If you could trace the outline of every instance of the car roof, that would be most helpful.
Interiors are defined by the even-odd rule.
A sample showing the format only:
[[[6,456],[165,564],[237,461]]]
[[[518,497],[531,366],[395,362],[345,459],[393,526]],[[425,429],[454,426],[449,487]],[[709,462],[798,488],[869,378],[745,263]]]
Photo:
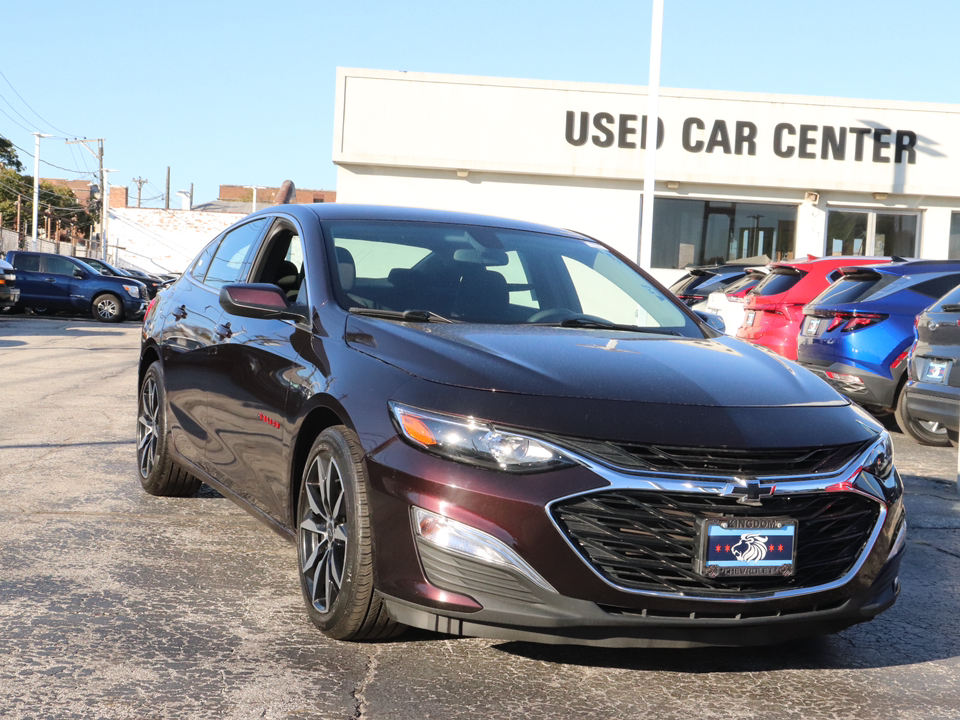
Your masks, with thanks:
[[[863,268],[851,267],[852,272],[858,270],[879,272],[898,275],[925,274],[939,272],[948,272],[960,270],[960,260],[904,260]]]
[[[320,222],[344,220],[356,220],[441,223],[482,226],[544,233],[565,236],[582,240],[594,240],[585,234],[573,231],[535,223],[485,215],[434,209],[341,203],[316,203],[299,205],[295,204],[273,206],[254,213],[251,217],[263,214],[272,215],[281,212],[299,216],[309,213],[314,215]]]

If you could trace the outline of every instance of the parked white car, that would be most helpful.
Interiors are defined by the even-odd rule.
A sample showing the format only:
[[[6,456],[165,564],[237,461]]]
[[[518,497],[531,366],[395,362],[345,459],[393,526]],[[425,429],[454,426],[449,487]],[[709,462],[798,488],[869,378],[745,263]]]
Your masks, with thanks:
[[[745,276],[722,290],[710,293],[705,301],[692,308],[717,315],[723,320],[726,335],[735,336],[743,321],[745,310],[746,294],[770,271],[767,266],[749,268]]]

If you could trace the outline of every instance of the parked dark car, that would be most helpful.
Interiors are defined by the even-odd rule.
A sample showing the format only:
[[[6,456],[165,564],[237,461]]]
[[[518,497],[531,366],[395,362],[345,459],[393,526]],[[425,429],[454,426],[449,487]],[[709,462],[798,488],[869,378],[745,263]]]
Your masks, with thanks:
[[[7,254],[8,261],[15,267],[20,295],[18,307],[30,308],[39,313],[65,312],[92,313],[94,318],[103,322],[119,322],[125,318],[136,319],[143,315],[148,299],[146,286],[133,278],[106,276],[78,258],[56,254],[10,250]]]
[[[712,292],[722,291],[728,286],[744,277],[750,267],[763,266],[770,262],[766,255],[730,261],[724,264],[706,266],[686,267],[687,273],[671,285],[669,290],[689,306],[705,301]]]
[[[141,282],[147,287],[148,294],[150,299],[156,296],[158,290],[167,284],[167,282],[151,276],[145,273],[140,273],[129,269],[116,267],[102,260],[94,258],[83,258],[84,262],[103,274],[121,277],[127,277],[132,278]]]
[[[20,292],[16,285],[16,275],[13,266],[7,261],[0,259],[0,310],[11,308],[17,304]]]
[[[906,381],[907,356],[913,340],[916,316],[935,300],[960,283],[960,261],[942,260],[913,260],[866,267],[842,268],[842,277],[804,308],[805,319],[798,340],[798,359],[800,364],[824,378],[842,393],[874,412],[894,411],[900,428],[927,445],[949,445],[946,429],[936,423],[912,422],[902,411],[901,395]]]
[[[461,635],[612,646],[760,644],[837,630],[872,618],[895,603],[905,535],[902,489],[888,435],[879,424],[816,377],[779,357],[713,331],[643,271],[604,245],[577,233],[508,220],[447,212],[332,204],[279,206],[253,214],[217,237],[174,285],[158,294],[145,319],[139,371],[138,462],[141,485],[154,495],[189,496],[206,481],[294,543],[307,614],[326,635],[345,640],[390,638],[407,625]]]
[[[903,430],[922,443],[926,437],[916,435],[914,428],[918,425],[926,430],[942,426],[952,442],[956,445],[960,428],[960,285],[942,297],[918,316],[915,331],[916,338],[908,358],[908,380],[900,401],[900,417],[904,418]]]

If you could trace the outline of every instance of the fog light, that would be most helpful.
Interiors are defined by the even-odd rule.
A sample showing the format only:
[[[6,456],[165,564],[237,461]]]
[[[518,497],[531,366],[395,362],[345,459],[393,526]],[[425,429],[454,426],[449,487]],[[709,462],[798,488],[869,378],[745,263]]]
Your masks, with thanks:
[[[556,592],[549,583],[545,580],[511,548],[488,534],[459,522],[414,506],[412,512],[414,530],[419,537],[433,545],[446,551],[486,563],[508,567],[516,571],[535,584],[552,593]]]

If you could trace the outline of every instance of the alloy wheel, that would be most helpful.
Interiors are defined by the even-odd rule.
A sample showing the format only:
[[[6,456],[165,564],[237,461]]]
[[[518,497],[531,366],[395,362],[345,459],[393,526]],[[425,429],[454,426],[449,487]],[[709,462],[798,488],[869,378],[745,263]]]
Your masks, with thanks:
[[[108,320],[114,319],[120,311],[119,305],[118,301],[114,298],[107,296],[100,299],[96,305],[96,312],[101,319]]]
[[[327,453],[321,453],[315,457],[306,477],[304,489],[306,502],[303,506],[299,532],[300,567],[310,601],[316,610],[323,613],[329,612],[342,589],[348,539],[346,513],[342,475],[336,462]]]
[[[158,438],[159,395],[157,385],[153,377],[148,377],[145,381],[141,390],[140,399],[140,408],[138,420],[138,460],[140,473],[143,478],[148,478],[156,463]]]

